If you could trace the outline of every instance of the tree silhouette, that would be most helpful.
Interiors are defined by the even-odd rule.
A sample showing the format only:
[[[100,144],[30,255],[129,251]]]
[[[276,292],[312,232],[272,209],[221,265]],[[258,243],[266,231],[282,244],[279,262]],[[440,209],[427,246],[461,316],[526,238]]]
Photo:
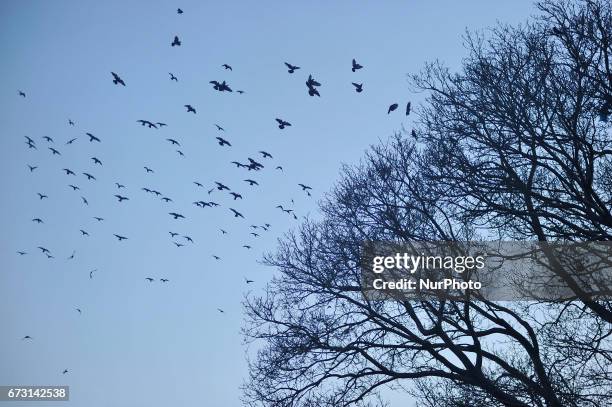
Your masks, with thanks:
[[[379,390],[388,387],[413,394],[426,406],[604,406],[612,404],[612,324],[612,305],[579,287],[568,272],[560,275],[576,295],[569,301],[497,302],[482,298],[453,301],[444,298],[374,301],[362,295],[360,257],[364,241],[385,241],[398,243],[497,239],[582,242],[612,240],[612,145],[607,117],[612,106],[612,77],[608,62],[612,22],[609,2],[589,0],[576,3],[553,1],[540,3],[541,16],[518,28],[499,26],[486,35],[469,34],[466,39],[469,54],[460,73],[451,73],[437,62],[429,65],[412,79],[415,87],[428,93],[427,102],[416,111],[421,122],[410,135],[400,134],[371,148],[359,165],[344,167],[340,180],[321,205],[322,221],[305,221],[296,232],[289,233],[280,241],[278,250],[264,259],[279,271],[262,296],[245,299],[248,323],[243,332],[259,349],[245,387],[245,401],[251,405],[304,406],[384,405]]]

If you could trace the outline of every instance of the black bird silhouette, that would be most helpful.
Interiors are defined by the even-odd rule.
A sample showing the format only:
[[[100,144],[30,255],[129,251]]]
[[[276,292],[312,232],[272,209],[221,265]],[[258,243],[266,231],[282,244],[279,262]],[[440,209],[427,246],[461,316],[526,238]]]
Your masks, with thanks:
[[[200,182],[195,181],[193,182],[196,186],[200,187],[204,187],[203,186]]]
[[[314,79],[310,74],[307,81],[306,80],[306,85],[308,89],[308,94],[311,96],[319,96],[320,98],[320,94],[316,88],[317,87],[321,86],[321,84],[315,80]]]
[[[82,196],[81,197],[81,198],[84,204],[87,205],[88,205],[88,202],[86,198]]]
[[[184,153],[180,150],[176,150],[177,153],[182,157],[184,157]]]
[[[176,245],[177,248],[183,247],[184,245],[180,243],[176,242],[172,242]]]
[[[265,151],[259,151],[260,154],[262,154],[263,158],[271,158],[272,160],[273,156],[271,154]]]
[[[214,125],[217,129],[217,130],[221,131],[225,131],[225,129],[219,125],[215,123]]]
[[[180,143],[174,139],[169,138],[165,139],[170,142],[173,146],[174,145],[180,146]]]
[[[355,88],[355,90],[357,93],[361,93],[363,90],[363,83],[358,83],[352,82],[352,84]]]
[[[79,308],[75,308],[76,311],[80,313],[78,314],[82,314],[82,310]]]
[[[28,254],[26,253],[28,252],[21,251],[17,251],[17,253],[21,256]]]
[[[245,278],[246,285],[247,284],[249,284],[254,282],[254,280],[252,280]]]
[[[169,282],[169,279],[162,278],[161,277],[160,282],[164,283]]]
[[[229,70],[231,71],[233,70],[231,66],[227,64],[223,64],[222,66],[225,70]]]
[[[218,139],[218,144],[221,146],[228,145],[226,146],[231,146],[231,143],[224,139],[220,137],[216,137],[217,141]]]
[[[70,119],[69,118],[68,123],[70,126],[74,126],[76,124]]]
[[[118,194],[115,194],[117,195],[113,195],[118,199],[118,202],[121,202],[125,200],[129,200],[129,198]]]
[[[281,166],[277,166],[275,169],[282,171],[283,171],[283,167]]]
[[[288,73],[292,74],[293,73],[300,68],[299,66],[295,66],[287,62],[284,62],[284,63],[288,69]]]
[[[248,159],[250,163],[248,166],[249,170],[253,169],[254,170],[259,170],[265,167],[260,163],[249,157]]]
[[[41,193],[37,193],[39,197],[40,201],[41,200],[45,198],[48,198],[48,196]]]
[[[23,337],[22,340],[27,340],[25,339],[32,340],[33,338],[31,336],[27,335]]]
[[[146,277],[145,280],[147,280],[149,282],[153,282],[154,280],[154,279],[150,277]]]
[[[221,229],[219,230],[223,233],[221,234],[227,234],[227,231],[223,230],[225,229]]]
[[[160,127],[160,128],[168,125],[165,123],[160,122],[156,122],[156,125]]]
[[[217,184],[217,189],[223,191],[221,190],[225,190],[224,189],[229,191],[230,189],[230,188],[219,182],[215,182],[216,186]]]
[[[73,144],[75,140],[76,142],[77,138],[73,138],[69,140],[66,143],[66,145]]]
[[[89,136],[89,141],[91,142],[95,141],[100,142],[102,141],[97,137],[90,133],[86,133],[87,136]]]
[[[179,8],[177,10],[177,14],[183,14],[183,10]]]
[[[185,238],[188,242],[193,243],[194,243],[193,239],[189,236],[185,235],[182,237]]]
[[[186,217],[181,214],[173,212],[172,212],[168,214],[172,216],[173,216],[174,219],[184,218]]]
[[[147,120],[140,119],[136,121],[139,123],[141,123],[142,126],[148,126],[148,128],[157,128],[156,124],[153,123]]]
[[[50,252],[47,248],[40,246],[37,247],[42,251],[40,252],[50,254]]]
[[[187,104],[183,106],[187,108],[187,112],[191,112],[195,114],[196,114],[196,109],[191,106],[192,105]]]
[[[68,369],[64,369],[66,370],[63,370],[62,374],[64,374],[68,373]]]
[[[94,164],[102,165],[102,162],[97,158],[95,157],[90,158],[94,161]]]
[[[234,213],[234,217],[239,217],[244,218],[244,216],[239,212],[232,208],[228,208]]]
[[[260,235],[254,232],[249,233],[255,237],[259,237]]]
[[[77,186],[70,184],[69,187],[71,187],[73,190],[74,191],[81,189]]]
[[[251,249],[253,247],[249,245],[243,245],[242,247],[247,249]]]
[[[236,161],[232,161],[231,163],[236,165],[237,168],[243,167],[247,167],[249,166]]]
[[[359,69],[362,69],[363,67],[363,66],[357,63],[355,59],[352,59],[352,72],[354,72]]]
[[[172,47],[177,46],[181,46],[181,41],[180,41],[178,36],[175,36],[172,43],[171,44]]]
[[[111,72],[111,73],[113,77],[113,83],[116,85],[120,84],[124,86],[126,86],[125,82],[114,72]]]
[[[128,239],[127,237],[116,234],[113,235],[118,239],[118,241],[126,240]]]
[[[83,237],[84,236],[89,236],[88,232],[84,231],[86,230],[80,229],[80,231]]]
[[[52,155],[61,155],[61,153],[57,150],[51,147],[48,147],[48,148],[52,153]]]
[[[89,274],[90,279],[93,279],[93,273],[97,271],[97,269],[93,269],[95,270],[91,270]]]
[[[115,185],[116,185],[118,189],[124,188],[126,187],[122,184],[116,182]]]
[[[244,181],[248,183],[249,183],[250,186],[256,185],[260,185],[255,180],[249,179],[245,179]]]
[[[96,180],[96,178],[92,175],[88,173],[83,172],[83,176],[84,175],[86,176],[88,180]]]
[[[222,92],[225,91],[232,92],[232,90],[226,82],[227,81],[223,81],[222,84],[215,80],[209,81],[210,84],[213,84],[213,88],[218,91]]]
[[[234,199],[235,200],[239,198],[240,199],[242,199],[242,197],[239,193],[231,192],[230,191],[230,195],[232,195]]]
[[[76,251],[73,251],[71,255],[67,258],[67,260],[71,260],[75,258]]]
[[[99,222],[103,221],[105,219],[101,217],[92,217]]]
[[[394,111],[398,108],[398,104],[397,103],[393,103],[393,104],[389,106],[388,110],[388,114]]]
[[[406,113],[405,113],[407,117],[410,114],[411,110],[411,102],[408,102],[406,106]]]
[[[219,308],[216,309],[221,313],[224,313],[225,311]]]
[[[235,91],[239,94],[243,94],[246,92],[242,90],[240,90]]]
[[[312,190],[312,187],[305,185],[301,183],[298,183],[298,184],[302,189],[304,191],[308,190]]]
[[[50,143],[53,143],[54,141],[51,137],[47,136],[43,136],[43,139]]]
[[[154,171],[150,168],[146,166],[144,166],[144,170],[145,169],[147,173],[154,173]]]
[[[169,233],[173,239],[175,237],[179,234],[174,232],[169,232]]]
[[[283,129],[288,126],[292,126],[290,125],[292,124],[279,118],[274,119],[277,121],[279,129]]]
[[[220,260],[221,258],[219,256],[213,255],[211,256],[216,260]]]
[[[76,174],[71,170],[67,168],[63,168],[63,171],[67,172],[66,173],[66,175],[71,175],[75,176]]]
[[[39,167],[35,166],[32,166],[28,164],[28,169],[29,167],[30,172],[32,172]]]
[[[172,73],[169,73],[170,77],[170,80],[173,80],[177,82],[178,80],[176,76]]]
[[[24,99],[26,96],[26,95],[23,91],[19,90],[18,93],[19,91],[19,96],[23,97]]]
[[[172,202],[172,199],[168,197],[163,197],[160,199],[167,203],[170,202]]]
[[[42,219],[38,218],[33,218],[32,221],[35,222],[39,224],[44,223]]]

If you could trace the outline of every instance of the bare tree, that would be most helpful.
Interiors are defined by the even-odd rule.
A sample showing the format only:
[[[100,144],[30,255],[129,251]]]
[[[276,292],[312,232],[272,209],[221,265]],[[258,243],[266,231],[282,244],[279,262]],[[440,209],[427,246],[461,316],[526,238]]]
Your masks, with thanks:
[[[464,301],[436,299],[372,301],[362,294],[360,260],[362,242],[376,240],[403,243],[499,238],[544,240],[609,240],[612,235],[610,142],[606,120],[610,78],[607,65],[610,6],[607,2],[585,1],[575,6],[564,2],[541,3],[542,18],[520,28],[498,27],[488,37],[468,35],[469,55],[460,74],[452,74],[436,63],[414,78],[416,86],[429,92],[428,103],[420,109],[421,124],[414,139],[399,135],[372,148],[359,166],[345,166],[341,179],[322,205],[323,221],[306,221],[297,232],[288,234],[266,261],[280,270],[262,297],[248,297],[245,302],[248,320],[245,334],[259,349],[245,387],[245,401],[252,405],[301,406],[383,405],[377,394],[385,386],[414,394],[427,406],[447,407],[472,406],[608,406],[612,401],[611,305],[577,290],[577,300],[558,303],[500,303],[483,299]]]

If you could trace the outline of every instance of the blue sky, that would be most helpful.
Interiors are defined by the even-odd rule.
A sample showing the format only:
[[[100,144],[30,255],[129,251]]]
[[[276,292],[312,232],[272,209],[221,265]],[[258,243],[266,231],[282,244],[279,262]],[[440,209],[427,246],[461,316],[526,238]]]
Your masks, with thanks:
[[[343,163],[356,163],[368,147],[412,122],[400,110],[387,116],[387,105],[422,99],[410,93],[405,75],[419,71],[425,62],[437,59],[456,69],[463,55],[462,36],[466,28],[483,29],[499,21],[516,24],[535,12],[531,2],[451,1],[327,2],[175,1],[4,1],[0,3],[0,109],[3,135],[0,139],[0,180],[3,193],[0,230],[0,384],[70,384],[72,406],[241,405],[239,388],[246,376],[247,349],[239,332],[243,321],[241,302],[246,292],[256,295],[275,272],[257,263],[263,252],[273,250],[278,237],[299,224],[274,206],[292,207],[299,216],[317,216],[317,202],[332,186]],[[274,156],[258,174],[234,167],[230,162],[254,158],[264,149]],[[321,98],[308,97],[304,81],[310,73],[321,83]],[[205,192],[220,180],[245,198],[234,203],[227,192]],[[215,92],[207,82],[222,79],[246,94]],[[191,236],[196,243],[175,248],[168,231]],[[158,130],[138,126],[136,119],[166,122],[169,126]],[[174,200],[168,204],[140,190],[143,186],[156,189]],[[273,226],[258,238],[249,235],[249,224]],[[201,209],[191,204],[196,200],[217,201],[221,207]],[[181,159],[165,138],[178,139],[185,157]],[[115,181],[127,185],[120,193],[131,200],[117,203]],[[128,86],[114,86],[109,72],[116,71]],[[276,116],[294,124],[281,132],[275,125]],[[299,190],[298,182],[313,186],[311,199]],[[289,76],[284,60],[303,68]],[[364,82],[364,92],[356,95],[350,82]],[[393,406],[408,400],[405,396],[389,394]],[[239,209],[247,219],[234,219],[227,207]],[[46,246],[56,258],[48,260],[36,247]],[[354,57],[365,67],[354,74],[350,69]],[[231,141],[232,147],[217,146],[216,135]],[[85,131],[98,136],[102,143],[88,143]],[[169,47],[175,34],[182,38],[182,47]],[[25,135],[35,140],[38,149],[27,149]],[[184,213],[186,220],[173,220],[167,212]],[[261,186],[249,188],[244,178],[255,178]],[[91,172],[98,180],[88,182],[81,172]],[[185,112],[185,103],[195,106],[197,115]],[[61,172],[65,166],[77,172],[73,178]],[[52,156],[48,146],[56,147],[63,155]],[[218,123],[227,130],[220,134],[212,124]],[[102,167],[92,164],[94,155],[104,163]],[[233,66],[231,73],[220,67],[224,62]],[[180,81],[170,82],[168,72],[173,72]],[[130,238],[118,243],[114,233]],[[79,185],[81,191],[72,191],[67,184]],[[26,164],[39,166],[31,174]],[[146,175],[143,165],[156,171]],[[39,216],[45,224],[30,222]],[[40,201],[37,192],[50,196]],[[52,145],[41,137],[53,137]],[[256,281],[246,286],[245,277]],[[80,228],[91,236],[81,237]],[[20,340],[29,334],[33,341]]]

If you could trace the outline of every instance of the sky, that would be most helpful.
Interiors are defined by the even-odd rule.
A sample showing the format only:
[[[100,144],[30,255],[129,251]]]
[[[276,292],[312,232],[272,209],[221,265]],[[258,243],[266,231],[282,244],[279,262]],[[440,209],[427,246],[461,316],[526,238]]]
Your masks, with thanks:
[[[497,2],[485,1],[263,1],[33,1],[7,0],[0,2],[0,184],[2,191],[0,226],[0,385],[69,385],[73,406],[241,406],[240,388],[247,376],[247,360],[254,353],[242,337],[244,295],[259,295],[276,271],[261,264],[262,253],[274,251],[278,237],[298,226],[303,216],[318,217],[317,204],[338,178],[342,164],[356,164],[369,146],[412,124],[415,116],[404,117],[403,108],[387,116],[390,103],[420,102],[424,95],[411,93],[406,75],[419,71],[427,61],[439,60],[456,70],[465,54],[461,38],[467,28],[481,30],[500,22],[517,24],[536,12],[530,1]],[[251,156],[266,166],[259,173],[235,167],[230,161],[244,162]],[[409,397],[386,390],[391,406],[415,405]],[[320,98],[308,96],[305,81],[310,73],[320,84]],[[225,191],[207,192],[219,180],[244,197],[236,201]],[[226,80],[237,93],[213,91],[209,80]],[[137,124],[139,119],[168,123],[167,127],[152,130]],[[167,203],[140,190],[144,187],[158,190],[174,201]],[[201,209],[191,203],[199,200],[219,202],[219,207]],[[118,73],[128,86],[113,85],[110,71]],[[275,207],[280,204],[295,211],[298,221]],[[281,131],[275,123],[277,116],[293,124]],[[287,72],[284,61],[302,67],[292,75]],[[351,59],[355,58],[365,68],[351,73]],[[312,186],[312,198],[301,191],[298,182]],[[218,146],[216,136],[226,138],[233,146]],[[357,94],[350,82],[363,83],[364,92]],[[85,132],[94,133],[102,142],[90,143]],[[246,219],[234,218],[228,207],[241,211]],[[34,140],[38,149],[27,149],[26,135]],[[48,259],[37,247],[47,247],[55,258]],[[169,46],[176,34],[183,41],[180,47]],[[262,159],[259,149],[272,153],[273,159]],[[248,187],[245,178],[257,179],[259,186]],[[198,114],[186,113],[185,103],[195,107]],[[182,213],[186,218],[174,220],[168,212]],[[130,198],[120,204],[114,196],[118,193]],[[71,168],[77,175],[65,175],[61,168]],[[97,178],[89,182],[82,172],[89,172]],[[268,231],[249,227],[272,224]],[[176,139],[182,146],[174,147],[166,139]],[[62,155],[52,155],[48,147],[55,147]],[[93,163],[92,156],[101,159],[102,167]],[[178,82],[169,80],[169,71],[177,76]],[[121,243],[112,234],[127,236]],[[127,187],[118,191],[115,181]],[[172,240],[169,231],[181,234]],[[226,129],[219,133],[214,122]],[[233,71],[220,67],[227,62]],[[38,166],[32,173],[26,165]]]

